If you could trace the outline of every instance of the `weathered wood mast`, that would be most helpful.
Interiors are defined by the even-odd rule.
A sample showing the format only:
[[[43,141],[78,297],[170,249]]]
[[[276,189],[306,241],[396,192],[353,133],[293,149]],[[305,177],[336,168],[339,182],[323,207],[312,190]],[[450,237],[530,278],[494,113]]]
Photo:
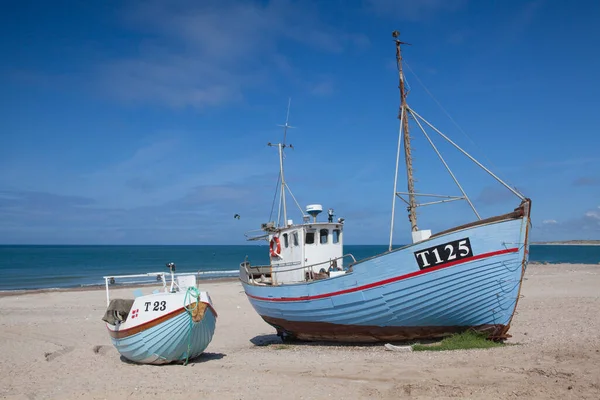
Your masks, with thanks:
[[[412,161],[410,141],[407,106],[406,99],[407,93],[405,88],[403,71],[402,66],[401,45],[406,43],[398,40],[399,34],[398,30],[391,33],[395,40],[396,46],[396,58],[399,77],[400,103],[400,108],[398,116],[402,126],[403,132],[403,140],[404,146],[407,177],[407,185],[409,201],[408,202],[409,219],[412,231],[418,231],[416,211],[417,203],[416,205],[414,182],[412,166]]]

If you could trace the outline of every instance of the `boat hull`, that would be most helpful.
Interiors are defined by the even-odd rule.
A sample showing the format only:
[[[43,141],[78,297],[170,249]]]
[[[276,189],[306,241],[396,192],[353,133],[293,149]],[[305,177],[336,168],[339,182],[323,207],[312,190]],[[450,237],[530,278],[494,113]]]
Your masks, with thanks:
[[[397,341],[442,337],[469,329],[485,331],[492,337],[502,339],[506,337],[520,294],[521,284],[528,260],[528,240],[529,220],[528,213],[520,218],[502,220],[449,232],[412,245],[376,256],[353,265],[352,271],[340,276],[306,283],[272,286],[252,284],[241,279],[247,296],[257,313],[283,337],[310,340],[360,342]]]
[[[184,362],[200,356],[211,342],[214,334],[217,315],[208,296],[202,291],[199,301],[189,301],[184,305],[185,298],[184,293],[172,294],[160,294],[140,297],[136,299],[125,322],[118,325],[107,324],[112,343],[121,355],[128,360],[143,364],[165,364],[175,362]],[[154,304],[158,304],[158,312],[143,319],[144,315],[140,315],[147,308],[152,311]],[[164,310],[160,310],[164,303]]]

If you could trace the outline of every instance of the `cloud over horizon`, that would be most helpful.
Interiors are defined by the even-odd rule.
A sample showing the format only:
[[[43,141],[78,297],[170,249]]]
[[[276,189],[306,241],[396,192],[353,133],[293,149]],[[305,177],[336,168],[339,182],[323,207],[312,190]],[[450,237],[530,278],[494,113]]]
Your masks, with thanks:
[[[567,240],[598,240],[600,237],[600,205],[595,209],[587,210],[583,212],[577,217],[558,222],[560,221],[552,219],[542,221],[542,226],[536,228],[534,224],[534,232],[537,231],[538,237],[542,239]]]

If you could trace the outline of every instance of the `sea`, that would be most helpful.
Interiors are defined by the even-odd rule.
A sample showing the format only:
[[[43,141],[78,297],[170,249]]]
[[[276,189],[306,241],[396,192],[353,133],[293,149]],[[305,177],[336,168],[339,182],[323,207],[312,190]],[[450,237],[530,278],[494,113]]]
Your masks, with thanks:
[[[201,279],[237,277],[240,263],[247,258],[253,265],[268,264],[268,245],[140,245],[136,246],[124,245],[95,245],[91,246],[51,245],[0,245],[0,291],[32,289],[71,288],[100,285],[104,285],[104,276],[145,274],[151,272],[168,273],[167,263],[172,262],[176,264],[176,273],[185,272],[199,273]],[[571,263],[600,264],[600,246],[570,245],[530,245],[530,262],[547,263]],[[387,251],[387,245],[344,245],[345,253],[350,253],[358,260]]]

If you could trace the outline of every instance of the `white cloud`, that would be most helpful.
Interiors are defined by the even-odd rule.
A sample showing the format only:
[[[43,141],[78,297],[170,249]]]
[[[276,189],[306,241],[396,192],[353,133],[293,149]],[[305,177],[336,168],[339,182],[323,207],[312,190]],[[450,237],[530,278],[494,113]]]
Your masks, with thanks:
[[[103,66],[103,86],[119,99],[126,102],[159,103],[175,108],[190,106],[199,108],[218,105],[233,100],[238,100],[242,98],[240,78],[242,74],[236,77],[230,73],[193,56],[178,56],[165,52],[156,56],[147,54],[139,59],[126,59],[114,61]]]
[[[543,220],[542,224],[557,224],[557,221],[553,219],[546,219],[548,220]]]
[[[595,219],[600,221],[600,212],[596,211],[589,211],[585,213],[585,217],[592,219]]]
[[[168,2],[153,0],[133,3],[123,12],[123,23],[129,28],[145,36],[140,44],[138,54],[106,63],[100,66],[103,88],[123,101],[148,102],[176,107],[190,107],[200,108],[242,100],[245,89],[266,84],[273,78],[273,71],[284,73],[290,72],[282,69],[281,60],[288,47],[301,44],[318,51],[339,53],[352,46],[368,46],[368,39],[365,35],[342,32],[330,27],[319,19],[318,3],[283,0],[274,0],[264,3],[236,0],[212,1],[177,0]]]
[[[117,209],[159,205],[198,193],[198,187],[208,187],[204,194],[221,190],[221,195],[226,195],[228,186],[263,185],[267,174],[270,189],[272,180],[274,186],[277,176],[272,167],[272,160],[257,161],[256,154],[261,151],[265,154],[273,155],[266,146],[250,154],[241,156],[234,159],[213,157],[209,155],[211,148],[191,148],[192,139],[183,134],[171,134],[169,138],[147,138],[142,145],[123,158],[103,165],[91,172],[70,171],[61,175],[60,180],[53,178],[54,189],[43,189],[51,192],[55,191],[56,181],[61,182],[61,194],[75,194],[95,199],[98,207],[113,208]]]

